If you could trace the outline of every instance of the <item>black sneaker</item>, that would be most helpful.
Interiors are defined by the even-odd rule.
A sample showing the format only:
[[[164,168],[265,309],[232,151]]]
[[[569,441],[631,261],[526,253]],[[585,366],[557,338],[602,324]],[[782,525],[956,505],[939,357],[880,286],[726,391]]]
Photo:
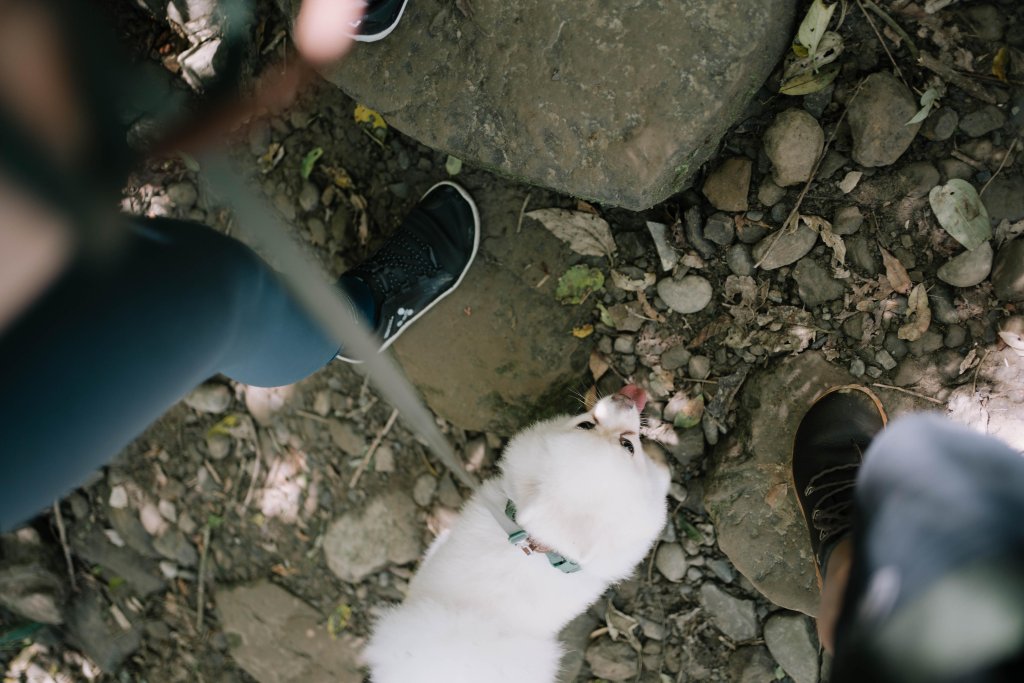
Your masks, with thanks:
[[[808,529],[819,577],[823,577],[825,564],[832,548],[850,529],[853,509],[855,480],[864,454],[873,438],[885,425],[887,417],[878,397],[866,387],[850,385],[831,389],[813,404],[799,424],[794,444],[792,466],[795,489]]]
[[[352,36],[356,41],[369,42],[379,41],[389,35],[398,24],[409,0],[364,0],[365,10],[361,18],[352,23]]]
[[[381,351],[391,345],[404,330],[451,292],[460,284],[476,255],[480,236],[480,222],[477,207],[468,193],[460,185],[444,180],[429,189],[382,248],[364,263],[345,273],[346,277],[358,278],[370,288],[374,301],[376,325],[374,331],[381,341]],[[339,352],[338,359],[357,362]]]

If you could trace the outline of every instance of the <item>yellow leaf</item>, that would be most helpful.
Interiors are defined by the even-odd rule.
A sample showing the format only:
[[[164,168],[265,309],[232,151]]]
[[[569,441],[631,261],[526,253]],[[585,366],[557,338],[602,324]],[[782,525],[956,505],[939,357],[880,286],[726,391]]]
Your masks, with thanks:
[[[1007,82],[1006,70],[1009,59],[1009,53],[1007,47],[1003,45],[997,52],[993,60],[992,67],[992,74],[1001,81],[1005,83]]]
[[[573,328],[572,333],[574,337],[581,339],[585,338],[591,335],[594,331],[594,326],[588,323],[582,326],[576,327]]]
[[[354,119],[356,123],[364,124],[368,124],[372,130],[387,130],[387,125],[382,115],[376,111],[369,108],[359,103],[354,110]]]
[[[207,436],[212,436],[216,434],[227,435],[231,435],[232,430],[238,426],[240,421],[238,414],[229,414],[207,430]]]

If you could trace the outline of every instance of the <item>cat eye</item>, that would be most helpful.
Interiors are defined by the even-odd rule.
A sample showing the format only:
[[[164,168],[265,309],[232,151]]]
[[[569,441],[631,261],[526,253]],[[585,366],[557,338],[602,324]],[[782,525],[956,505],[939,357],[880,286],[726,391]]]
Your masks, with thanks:
[[[576,429],[590,430],[594,429],[596,425],[592,422],[588,421],[584,421],[576,425]]]
[[[633,444],[627,439],[623,438],[624,439],[620,439],[620,445],[632,455],[635,452]]]

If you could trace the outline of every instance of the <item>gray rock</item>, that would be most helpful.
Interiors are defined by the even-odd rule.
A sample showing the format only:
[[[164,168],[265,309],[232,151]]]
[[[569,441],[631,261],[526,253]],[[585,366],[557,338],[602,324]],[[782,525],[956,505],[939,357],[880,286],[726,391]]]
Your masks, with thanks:
[[[141,625],[132,624],[127,631],[115,622],[110,613],[110,606],[100,592],[88,584],[77,597],[69,610],[65,624],[65,635],[71,645],[85,654],[104,671],[112,674],[118,671],[126,659],[141,645],[142,637]]]
[[[450,473],[447,472],[442,475],[438,488],[437,496],[440,503],[450,509],[458,510],[462,506],[463,500],[461,495],[455,485]]]
[[[845,320],[842,325],[842,332],[855,341],[859,342],[863,340],[864,332],[864,325],[868,316],[868,312],[857,312]]]
[[[1018,238],[1001,246],[995,258],[992,275],[992,283],[996,296],[1003,301],[1024,301],[1024,238]]]
[[[323,548],[329,568],[342,580],[351,583],[356,583],[389,564],[406,564],[419,558],[421,550],[420,525],[414,503],[407,495],[396,491],[377,498],[370,502],[363,511],[347,513],[333,522],[325,534]]]
[[[165,586],[156,563],[141,556],[129,548],[114,546],[100,530],[94,527],[88,530],[77,530],[71,535],[70,544],[75,555],[85,562],[102,567],[112,575],[122,578],[138,595],[144,597],[162,590]]]
[[[208,383],[199,386],[184,398],[184,403],[198,412],[216,414],[222,413],[230,406],[232,398],[230,391],[227,386],[217,383]]]
[[[995,6],[985,3],[971,3],[962,9],[963,16],[968,20],[975,35],[982,40],[990,42],[1000,42],[1003,38],[1007,19],[1002,14]]]
[[[553,6],[548,2],[480,3],[469,18],[441,0],[409,3],[402,21],[388,39],[365,49],[353,50],[342,63],[324,74],[357,100],[383,113],[390,124],[432,148],[444,150],[469,164],[573,195],[637,210],[647,208],[679,190],[715,149],[720,138],[757,91],[787,47],[796,5],[768,0],[718,0],[697,7],[663,0],[627,5],[585,0]],[[299,0],[278,0],[293,17]],[[679,40],[679,36],[715,36],[713,41]],[[615,69],[605,68],[606,59],[614,59]]]
[[[657,291],[660,298],[673,310],[682,314],[694,313],[702,310],[710,303],[712,296],[712,289],[710,283],[701,276],[689,275],[680,279],[666,278],[658,282]]]
[[[728,214],[720,213],[715,213],[710,216],[705,224],[703,232],[704,236],[709,240],[719,245],[726,246],[733,242],[735,235],[735,229],[733,220]]]
[[[704,183],[702,189],[703,194],[713,206],[721,211],[742,212],[748,210],[748,202],[747,197],[749,192],[752,168],[752,160],[741,157],[734,157],[724,161],[709,174]]]
[[[179,566],[194,567],[198,562],[198,554],[195,548],[180,530],[172,529],[153,540],[153,547],[163,557],[174,562]]]
[[[622,332],[636,332],[642,327],[646,320],[639,304],[633,302],[618,304],[607,308],[609,317],[612,319],[615,329]]]
[[[769,683],[777,680],[775,671],[777,666],[764,646],[748,646],[736,649],[729,658],[729,669],[730,675],[724,679],[736,683]],[[710,677],[706,675],[702,677],[695,677],[687,680],[704,680]]]
[[[314,210],[319,206],[320,200],[320,190],[312,183],[305,180],[300,191],[298,199],[299,204],[303,211],[310,212]]]
[[[721,439],[712,456],[705,485],[704,502],[717,534],[719,546],[736,568],[768,599],[780,606],[814,615],[818,608],[819,594],[811,549],[803,517],[791,488],[791,447],[799,421],[821,391],[828,387],[853,383],[853,378],[842,369],[831,365],[820,352],[809,351],[782,361],[771,371],[748,377],[736,401],[736,427]]]
[[[947,180],[956,178],[964,180],[971,180],[975,173],[974,169],[969,165],[957,159],[942,159],[937,164],[939,170],[942,176]]]
[[[198,195],[197,189],[193,183],[186,181],[170,184],[167,188],[167,196],[178,209],[183,212],[193,207],[197,201]]]
[[[1024,176],[1016,175],[1001,175],[994,178],[985,190],[982,199],[991,220],[997,223],[1005,219],[1013,222],[1024,218]]]
[[[1001,110],[993,105],[987,105],[966,115],[959,121],[959,129],[970,137],[980,137],[1000,128],[1006,123],[1006,116]]]
[[[952,290],[942,284],[936,284],[929,292],[929,303],[932,313],[933,319],[945,324],[956,324],[961,322],[961,317],[954,303]]]
[[[774,658],[795,683],[817,683],[819,679],[819,661],[817,644],[811,636],[810,624],[805,616],[799,615],[776,613],[769,617],[764,626],[764,637],[765,643]]]
[[[691,356],[691,358],[688,363],[688,376],[697,379],[705,379],[710,375],[711,363],[708,357],[701,355]]]
[[[896,367],[897,362],[887,350],[883,349],[875,352],[875,362],[885,370],[890,370]]]
[[[956,131],[959,121],[959,117],[956,111],[950,107],[944,107],[933,111],[926,120],[921,131],[922,135],[932,140],[939,141],[943,141],[949,139]]]
[[[570,388],[578,385],[597,335],[582,341],[572,336],[571,329],[590,321],[590,306],[563,306],[554,295],[559,277],[544,278],[537,265],[544,262],[552,273],[562,274],[578,259],[567,246],[534,221],[526,221],[520,234],[505,229],[507,215],[516,215],[524,199],[517,189],[488,194],[488,202],[480,201],[482,236],[479,255],[460,286],[405,332],[393,347],[402,368],[436,414],[463,429],[509,435],[540,417],[559,411],[571,412],[575,409]],[[529,330],[529,334],[509,334],[512,329]]]
[[[716,245],[707,240],[704,236],[700,210],[696,205],[687,210],[684,216],[684,227],[686,239],[693,248],[705,259],[709,259],[715,256],[717,251]]]
[[[705,437],[701,429],[694,427],[694,428],[676,431],[678,442],[669,446],[670,453],[684,468],[702,460],[705,452]]]
[[[425,508],[429,506],[438,487],[437,479],[433,476],[429,474],[423,474],[415,481],[413,492],[413,498],[417,505]]]
[[[701,605],[708,615],[714,625],[725,635],[735,641],[751,640],[757,636],[759,626],[753,601],[737,598],[727,593],[713,583],[707,582],[701,586],[699,594]]]
[[[294,203],[289,195],[283,192],[278,192],[273,198],[273,204],[275,208],[284,220],[288,222],[293,222],[296,216],[296,211]]]
[[[948,284],[958,287],[971,287],[979,284],[987,278],[991,271],[994,256],[990,243],[986,241],[975,249],[965,251],[949,260],[938,269],[937,277]]]
[[[754,263],[750,249],[746,244],[736,244],[731,246],[726,253],[726,262],[731,272],[738,276],[748,276],[752,274],[754,269]]]
[[[855,233],[860,229],[864,222],[864,217],[859,207],[855,205],[845,206],[836,211],[832,223],[832,228],[834,233],[841,236],[851,235]]]
[[[849,164],[850,159],[834,149],[829,149],[826,153],[819,169],[818,177],[823,180],[831,178],[836,172]]]
[[[940,183],[940,173],[930,162],[915,162],[903,166],[897,173],[897,181],[904,195],[908,197],[919,198],[927,196],[932,188]]]
[[[943,338],[941,334],[933,329],[929,329],[918,339],[907,344],[911,354],[917,357],[923,357],[943,347]]]
[[[770,207],[775,205],[785,197],[786,193],[785,188],[778,186],[770,176],[765,176],[760,185],[758,191],[758,201],[765,206]]]
[[[812,308],[826,302],[841,298],[846,290],[842,282],[834,279],[828,270],[811,257],[807,257],[800,260],[793,270],[793,277],[797,284],[798,292],[801,299],[807,307]]]
[[[736,232],[738,240],[745,244],[753,245],[765,237],[768,233],[768,229],[762,225],[749,221],[742,221],[736,225]]]
[[[672,582],[679,582],[685,577],[688,566],[685,550],[677,543],[663,543],[658,548],[655,558],[655,565],[661,574],[667,579]]]
[[[239,666],[260,683],[303,683],[317,681],[344,683],[362,683],[363,677],[359,670],[358,649],[352,639],[345,635],[333,637],[324,626],[324,616],[318,611],[281,588],[267,581],[260,581],[216,592],[218,618],[227,638],[232,656]]]
[[[852,156],[860,165],[871,167],[891,165],[908,149],[921,124],[905,125],[917,112],[919,104],[905,85],[887,72],[879,72],[866,77],[859,93],[849,104],[847,116],[853,140]]]
[[[344,453],[350,455],[362,455],[367,447],[367,439],[356,431],[354,426],[350,421],[335,420],[331,420],[328,425],[328,430],[333,444]]]
[[[661,356],[661,364],[664,369],[672,371],[685,366],[689,361],[692,355],[683,343],[667,349]]]
[[[598,678],[613,682],[631,681],[635,678],[638,668],[638,659],[637,654],[629,644],[623,640],[613,641],[609,638],[600,638],[592,643],[587,649],[585,657],[593,675]]]
[[[963,326],[957,325],[951,325],[948,328],[944,337],[943,342],[946,347],[955,349],[963,345],[967,339],[967,331]]]
[[[879,271],[880,264],[879,261],[880,255],[874,242],[870,242],[862,235],[856,235],[846,241],[847,247],[847,254],[852,265],[870,276],[876,275]]]
[[[755,263],[760,263],[760,267],[765,270],[773,270],[793,263],[804,257],[817,242],[818,234],[813,230],[801,223],[795,231],[777,231],[764,238],[753,247],[753,256]]]
[[[764,134],[764,146],[766,154],[773,164],[773,179],[778,186],[783,187],[807,181],[810,177],[814,166],[824,146],[824,132],[816,120],[804,110],[792,108],[780,113]]]
[[[866,366],[863,360],[859,358],[854,358],[851,362],[849,369],[850,374],[854,377],[859,378],[865,374],[866,370]]]

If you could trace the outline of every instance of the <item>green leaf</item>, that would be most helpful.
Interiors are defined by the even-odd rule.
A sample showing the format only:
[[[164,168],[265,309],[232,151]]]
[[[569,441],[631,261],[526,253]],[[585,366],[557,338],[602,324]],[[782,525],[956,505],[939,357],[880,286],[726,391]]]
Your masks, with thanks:
[[[454,176],[459,174],[462,168],[462,160],[450,154],[447,158],[445,165],[446,171],[449,176]]]
[[[808,55],[812,56],[816,53],[819,42],[824,34],[838,4],[835,0],[828,2],[824,0],[814,0],[803,20],[798,30],[796,38],[796,44],[806,49]]]
[[[992,233],[988,213],[975,188],[962,179],[953,179],[944,185],[934,187],[929,194],[929,202],[933,211],[941,226],[955,239],[968,249],[973,250],[992,237]]]
[[[921,122],[925,120],[932,109],[940,94],[938,88],[932,87],[925,91],[920,98],[920,103],[922,107],[905,125],[913,125]]]
[[[308,179],[316,163],[324,154],[324,150],[320,147],[316,147],[307,153],[303,158],[301,163],[300,174],[303,179]]]
[[[580,304],[592,293],[603,288],[605,278],[601,270],[583,265],[578,265],[570,268],[559,278],[555,293],[556,298],[564,304]]]
[[[615,328],[615,323],[606,306],[602,302],[597,302],[597,307],[600,313],[600,319],[602,323],[608,327]]]
[[[221,526],[222,526],[224,522],[224,518],[221,516],[213,514],[208,514],[207,525],[211,530],[215,530]]]

